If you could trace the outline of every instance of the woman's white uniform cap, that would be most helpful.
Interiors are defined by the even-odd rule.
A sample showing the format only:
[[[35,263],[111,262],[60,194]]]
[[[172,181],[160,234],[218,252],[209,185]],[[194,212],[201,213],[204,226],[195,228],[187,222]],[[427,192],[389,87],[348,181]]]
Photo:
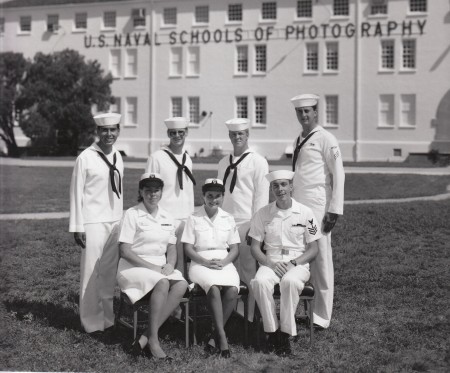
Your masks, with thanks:
[[[270,182],[277,180],[292,180],[294,176],[295,172],[287,170],[276,170],[265,175],[266,179]]]
[[[172,117],[164,120],[164,122],[169,130],[174,129],[185,129],[188,127],[189,121],[187,118],[183,117]]]
[[[310,107],[312,107],[318,104],[318,101],[320,97],[314,94],[302,94],[291,98],[291,101],[295,108]]]
[[[141,175],[140,180],[141,181],[145,180],[145,181],[156,184],[162,186],[164,185],[164,183],[159,173],[145,173]]]
[[[234,118],[224,122],[227,126],[229,131],[242,131],[250,128],[250,123],[248,119],[244,118]]]
[[[212,178],[210,178],[205,180],[204,185],[209,184],[214,184],[223,185],[223,181],[220,179]]]
[[[121,114],[115,113],[103,113],[101,114],[95,115],[93,118],[97,126],[102,127],[116,126],[116,125],[120,123],[121,118]]]

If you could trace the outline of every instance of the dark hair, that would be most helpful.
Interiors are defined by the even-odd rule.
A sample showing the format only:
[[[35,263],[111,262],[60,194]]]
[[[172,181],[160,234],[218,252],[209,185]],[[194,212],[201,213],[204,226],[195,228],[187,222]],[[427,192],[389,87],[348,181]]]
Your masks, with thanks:
[[[222,184],[218,184],[208,183],[209,184],[204,184],[202,187],[202,192],[204,196],[208,191],[214,191],[221,192],[223,196],[225,192],[225,189],[223,185]]]
[[[140,180],[139,185],[138,193],[137,202],[141,202],[143,201],[143,197],[141,196],[140,191],[147,187],[153,186],[158,187],[162,190],[164,186],[164,182],[160,179],[153,180],[149,179],[142,179],[144,180]]]

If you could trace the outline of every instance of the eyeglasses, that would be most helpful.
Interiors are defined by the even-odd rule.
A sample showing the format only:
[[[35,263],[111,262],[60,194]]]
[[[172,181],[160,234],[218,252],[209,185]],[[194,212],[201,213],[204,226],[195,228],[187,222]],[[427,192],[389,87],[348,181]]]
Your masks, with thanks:
[[[170,137],[174,137],[178,135],[178,136],[183,137],[184,137],[186,132],[182,130],[183,131],[169,130],[168,133]]]

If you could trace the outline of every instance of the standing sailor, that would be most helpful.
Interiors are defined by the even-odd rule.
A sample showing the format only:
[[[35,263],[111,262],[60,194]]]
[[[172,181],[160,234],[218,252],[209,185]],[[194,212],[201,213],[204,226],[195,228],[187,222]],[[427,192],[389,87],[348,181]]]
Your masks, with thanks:
[[[319,97],[313,94],[302,94],[291,99],[296,111],[297,118],[302,127],[302,132],[296,141],[293,159],[293,170],[295,174],[293,181],[293,198],[313,210],[319,224],[321,223],[324,236],[320,240],[326,240],[326,245],[319,245],[319,252],[316,258],[311,264],[311,281],[315,287],[316,291],[314,311],[314,324],[319,328],[328,328],[330,324],[333,303],[334,285],[334,274],[331,241],[331,232],[339,216],[343,214],[344,190],[345,175],[342,158],[338,143],[335,137],[317,123],[318,114],[317,109]]]
[[[218,166],[218,178],[223,180],[225,187],[225,194],[222,209],[234,217],[240,238],[239,251],[239,256],[236,263],[240,278],[249,288],[249,320],[253,321],[254,306],[255,302],[253,292],[250,287],[250,282],[256,274],[256,261],[251,254],[248,237],[248,232],[250,228],[250,220],[256,211],[269,203],[269,184],[265,176],[269,170],[268,163],[266,159],[251,149],[248,144],[250,123],[246,118],[234,118],[226,121],[229,132],[229,137],[233,147],[233,153],[221,159]],[[243,304],[240,300],[237,310],[239,314],[243,315]]]
[[[114,325],[113,299],[118,258],[118,238],[119,224],[123,211],[122,183],[124,168],[121,155],[113,145],[119,136],[121,115],[116,113],[106,113],[93,116],[97,126],[96,130],[99,140],[80,154],[77,159],[72,175],[70,191],[70,219],[69,232],[73,232],[76,243],[82,248],[81,257],[80,306],[80,316],[82,325],[87,333],[100,332]]]

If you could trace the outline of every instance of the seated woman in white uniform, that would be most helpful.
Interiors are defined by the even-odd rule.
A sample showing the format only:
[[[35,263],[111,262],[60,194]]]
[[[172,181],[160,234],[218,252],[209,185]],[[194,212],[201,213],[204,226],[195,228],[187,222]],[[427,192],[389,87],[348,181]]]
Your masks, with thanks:
[[[207,179],[202,187],[204,205],[191,215],[187,220],[181,240],[184,244],[185,254],[191,258],[191,264],[189,270],[189,277],[191,281],[198,284],[207,294],[208,305],[213,317],[213,321],[215,329],[215,347],[220,349],[221,356],[225,358],[230,357],[230,351],[224,329],[226,323],[235,307],[237,299],[240,282],[239,276],[233,262],[238,256],[238,245],[240,241],[234,218],[229,214],[220,208],[223,200],[224,192],[223,182],[218,179]]]
[[[131,347],[131,353],[135,356],[143,356],[164,359],[170,359],[161,348],[158,337],[159,328],[179,304],[187,288],[187,283],[180,272],[174,269],[177,260],[174,218],[157,205],[161,198],[164,184],[159,174],[153,173],[146,173],[141,176],[138,200],[139,204],[127,210],[124,216],[119,238],[121,258],[119,262],[117,278],[121,290],[126,293],[130,300],[134,303],[142,298],[152,291],[149,301],[149,323],[146,332],[136,338]]]

